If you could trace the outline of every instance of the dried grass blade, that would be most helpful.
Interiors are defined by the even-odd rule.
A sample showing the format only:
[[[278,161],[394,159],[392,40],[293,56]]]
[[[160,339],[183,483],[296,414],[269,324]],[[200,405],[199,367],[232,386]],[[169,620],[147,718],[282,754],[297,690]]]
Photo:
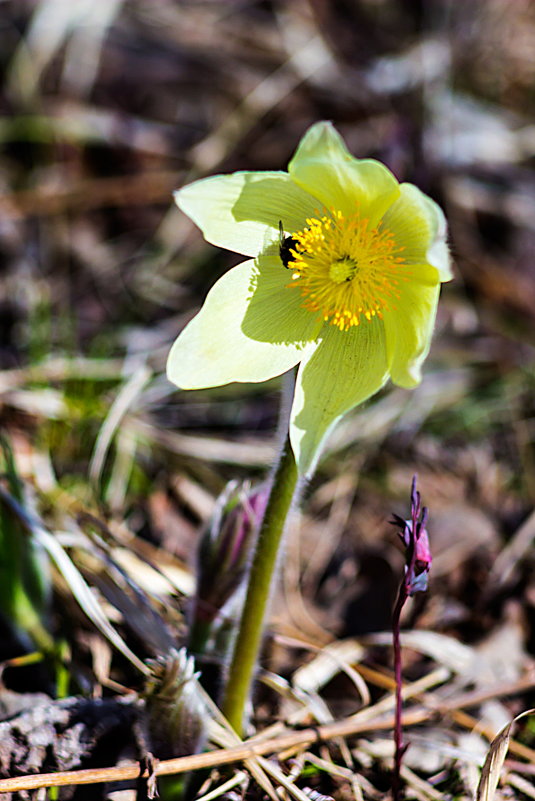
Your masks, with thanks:
[[[498,733],[491,744],[482,769],[481,775],[476,794],[476,801],[493,801],[498,784],[501,772],[508,749],[513,727],[517,721],[523,717],[531,714],[535,714],[535,709],[530,709],[517,716]]]
[[[248,774],[244,771],[237,771],[232,777],[217,787],[197,799],[197,801],[213,801],[234,788],[239,785],[243,785],[248,779]]]
[[[286,776],[280,768],[273,762],[263,757],[258,757],[258,761],[267,773],[282,787],[292,796],[298,801],[310,801],[310,798],[289,779]],[[276,795],[277,801],[281,800]]]
[[[149,669],[128,647],[122,638],[109,622],[84,579],[66,552],[55,537],[50,533],[36,516],[30,513],[8,493],[0,486],[0,494],[17,515],[24,526],[31,532],[35,539],[47,552],[66,581],[80,606],[88,617],[107,639],[144,675],[148,675]]]
[[[89,469],[89,474],[93,483],[99,485],[107,453],[115,433],[124,417],[152,375],[151,369],[143,365],[134,372],[118,393],[111,406],[107,416],[100,429],[96,442]]]

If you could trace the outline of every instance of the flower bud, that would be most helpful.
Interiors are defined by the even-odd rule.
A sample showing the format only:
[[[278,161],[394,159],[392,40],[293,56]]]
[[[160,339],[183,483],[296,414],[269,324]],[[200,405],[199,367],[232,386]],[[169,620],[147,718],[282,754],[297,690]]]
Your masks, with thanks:
[[[416,489],[416,478],[414,476],[411,491],[411,519],[405,520],[394,513],[392,523],[400,528],[399,535],[404,545],[406,554],[405,577],[405,587],[407,594],[413,596],[416,592],[427,591],[428,575],[431,569],[432,559],[427,529],[428,511],[427,507],[422,508],[420,494]]]
[[[208,714],[194,670],[194,659],[187,655],[186,648],[179,650],[171,649],[168,654],[148,662],[153,674],[147,679],[144,695],[150,746],[157,759],[165,759],[198,753],[202,750],[206,739],[206,725]]]
[[[218,500],[215,513],[200,543],[197,564],[197,584],[194,617],[206,623],[212,622],[239,587],[247,569],[256,532],[265,510],[268,494],[267,486],[263,485],[251,492],[249,485],[230,482]]]

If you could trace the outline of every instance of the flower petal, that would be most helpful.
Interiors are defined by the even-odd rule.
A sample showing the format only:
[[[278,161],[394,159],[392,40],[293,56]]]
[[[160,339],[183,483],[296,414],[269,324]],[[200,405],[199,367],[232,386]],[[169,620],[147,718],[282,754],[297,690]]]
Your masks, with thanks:
[[[278,236],[280,219],[286,232],[301,229],[306,218],[312,214],[318,202],[293,182],[285,172],[237,172],[229,175],[218,175],[194,182],[175,192],[175,200],[180,209],[198,225],[207,241],[215,245],[249,256],[255,256],[262,250],[265,243],[267,229],[271,229]]]
[[[249,338],[263,342],[303,345],[309,342],[316,342],[323,325],[322,316],[304,308],[301,295],[296,286],[292,286],[291,271],[283,266],[278,251],[278,244],[271,244],[255,261],[256,269],[251,272],[249,288],[249,304],[243,318],[242,330]]]
[[[433,331],[440,288],[440,284],[435,282],[426,285],[413,283],[404,286],[395,310],[384,314],[384,325],[386,337],[386,347],[391,376],[394,383],[402,387],[411,388],[421,382],[421,366],[429,351]]]
[[[345,332],[341,332],[333,326],[325,326],[323,339],[316,351],[302,361],[297,378],[290,427],[290,438],[300,474],[310,474],[313,470],[325,438],[340,416],[378,391],[388,379],[388,368],[383,323],[375,317],[371,322],[365,322]]]
[[[394,234],[397,244],[404,247],[402,255],[406,262],[417,264],[428,263],[436,269],[441,281],[451,280],[452,276],[449,253],[446,241],[447,229],[445,217],[439,206],[412,184],[405,183],[400,185],[401,196],[385,213],[381,225],[391,230]]]
[[[261,382],[283,373],[292,367],[315,346],[293,341],[280,342],[278,325],[270,321],[264,339],[253,338],[245,332],[244,318],[251,315],[251,286],[258,272],[254,261],[247,261],[230,270],[219,279],[210,291],[202,308],[181,333],[171,349],[167,365],[168,379],[183,389],[198,389],[226,384],[232,382]],[[257,328],[260,333],[262,327],[259,322]]]
[[[370,159],[358,160],[350,154],[340,136],[330,123],[322,122],[311,127],[303,137],[287,169],[293,181],[319,200],[322,205],[329,209],[333,207],[348,215],[354,214],[356,205],[360,208],[362,217],[368,218],[372,227],[376,225],[384,213],[399,195],[399,184],[390,171],[382,164]]]

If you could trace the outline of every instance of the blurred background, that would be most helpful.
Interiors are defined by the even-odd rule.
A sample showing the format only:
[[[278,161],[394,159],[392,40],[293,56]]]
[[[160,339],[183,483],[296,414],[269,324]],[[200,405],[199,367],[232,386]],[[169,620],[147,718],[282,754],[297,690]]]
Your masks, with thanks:
[[[184,624],[180,615],[191,587],[194,546],[220,492],[230,478],[262,479],[274,456],[281,381],[180,393],[168,383],[163,372],[170,343],[198,308],[215,279],[241,258],[210,246],[172,203],[172,190],[199,176],[242,169],[284,169],[304,131],[316,120],[332,120],[356,156],[380,158],[400,180],[413,182],[440,203],[448,216],[456,280],[443,288],[434,342],[422,385],[412,393],[391,387],[346,418],[333,435],[319,469],[304,494],[302,513],[291,527],[274,610],[275,642],[308,641],[320,647],[335,639],[389,629],[391,605],[403,564],[389,512],[407,516],[411,477],[416,472],[424,502],[429,508],[434,563],[429,594],[409,606],[404,625],[439,632],[484,654],[493,682],[516,681],[530,665],[535,647],[535,587],[531,544],[535,531],[534,372],[535,248],[535,5],[527,0],[288,0],[190,0],[4,0],[0,5],[1,104],[0,109],[0,422],[31,505],[51,529],[71,532],[64,544],[106,595],[106,580],[75,536],[101,526],[126,570],[148,589],[164,615],[162,598],[175,598],[165,611],[175,632]],[[145,575],[146,563],[129,561],[134,553],[168,571],[163,585]],[[82,656],[91,650],[89,639],[74,626],[73,641]],[[132,646],[144,658],[147,642],[139,633]],[[511,711],[534,703],[525,695]],[[344,707],[334,688],[333,709]],[[69,595],[60,581],[55,597]],[[276,665],[293,663],[288,654]]]

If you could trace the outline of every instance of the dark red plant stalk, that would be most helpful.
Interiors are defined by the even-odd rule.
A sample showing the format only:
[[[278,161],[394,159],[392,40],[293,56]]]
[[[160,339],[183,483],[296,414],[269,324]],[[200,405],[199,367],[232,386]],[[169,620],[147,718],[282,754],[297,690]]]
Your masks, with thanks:
[[[405,520],[394,514],[392,523],[400,528],[399,535],[405,548],[405,571],[400,586],[392,618],[395,681],[396,689],[395,722],[394,734],[395,746],[394,767],[392,781],[392,791],[393,801],[401,801],[402,796],[401,777],[401,768],[403,757],[409,744],[403,744],[402,715],[402,665],[400,635],[400,622],[402,609],[408,597],[427,589],[428,577],[432,561],[427,530],[428,511],[426,507],[421,508],[421,497],[416,488],[416,477],[414,475],[411,490],[411,519]]]

